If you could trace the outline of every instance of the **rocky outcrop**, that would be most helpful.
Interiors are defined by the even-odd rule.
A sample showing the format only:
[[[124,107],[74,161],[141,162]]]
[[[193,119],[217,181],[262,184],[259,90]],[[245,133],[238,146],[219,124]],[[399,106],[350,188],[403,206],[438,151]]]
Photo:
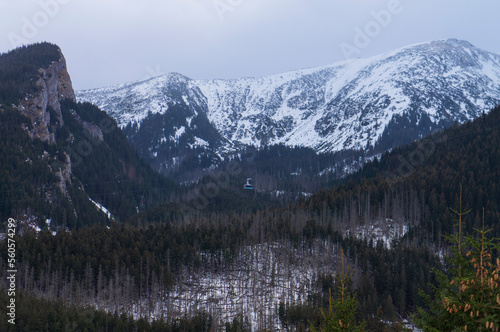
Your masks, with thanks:
[[[53,63],[47,68],[41,68],[38,70],[39,78],[36,84],[38,91],[35,93],[24,98],[18,106],[18,110],[30,119],[31,125],[27,130],[31,138],[38,138],[53,144],[55,141],[54,129],[63,125],[63,121],[60,103],[63,99],[68,99],[76,101],[75,94],[66,65],[66,60],[61,52],[59,61]]]
[[[92,138],[101,142],[103,141],[104,137],[103,133],[99,126],[96,125],[92,123],[82,120],[80,116],[77,114],[75,110],[71,109],[70,112],[80,125],[82,125],[89,133]]]
[[[61,100],[66,99],[76,101],[75,95],[70,76],[67,70],[66,61],[61,51],[59,50],[60,57],[58,61],[54,61],[46,68],[42,68],[38,69],[38,79],[36,83],[37,88],[36,92],[28,95],[18,103],[17,109],[30,120],[30,124],[24,127],[27,131],[29,136],[33,139],[37,138],[43,141],[51,144],[55,143],[56,139],[55,135],[56,129],[63,126],[64,122],[61,110]],[[59,188],[63,194],[67,195],[67,184],[71,184],[71,159],[65,152],[65,161],[59,169],[51,169],[59,178]]]
[[[64,167],[61,167],[56,173],[60,180],[59,183],[59,188],[61,192],[67,196],[68,195],[67,190],[67,184],[71,184],[71,176],[72,172],[71,167],[71,160],[69,155],[65,153],[64,152],[65,158],[65,160]]]

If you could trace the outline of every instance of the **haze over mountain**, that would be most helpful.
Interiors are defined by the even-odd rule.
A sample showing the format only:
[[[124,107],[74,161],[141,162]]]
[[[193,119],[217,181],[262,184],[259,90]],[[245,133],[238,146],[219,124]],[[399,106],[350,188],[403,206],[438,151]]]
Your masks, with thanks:
[[[210,153],[217,158],[244,146],[259,147],[278,144],[313,148],[316,152],[326,152],[357,149],[373,154],[407,143],[443,128],[475,118],[500,103],[500,56],[477,48],[465,41],[448,39],[409,46],[370,58],[350,60],[319,68],[304,69],[270,76],[229,80],[194,80],[177,73],[171,73],[144,81],[134,82],[110,87],[76,92],[77,99],[94,103],[114,118],[132,143],[144,157],[150,158],[157,169],[172,167],[176,162],[175,148],[193,149]]]

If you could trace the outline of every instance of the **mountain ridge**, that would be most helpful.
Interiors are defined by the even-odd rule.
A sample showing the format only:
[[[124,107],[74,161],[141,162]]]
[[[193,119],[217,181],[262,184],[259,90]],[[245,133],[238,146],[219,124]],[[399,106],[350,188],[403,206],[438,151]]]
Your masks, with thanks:
[[[304,69],[260,77],[235,79],[194,80],[178,73],[172,73],[142,81],[104,88],[81,91],[77,91],[77,99],[94,103],[113,117],[121,127],[140,127],[142,122],[153,114],[165,115],[172,106],[185,107],[185,122],[168,124],[155,134],[156,138],[150,139],[146,147],[136,147],[140,153],[166,168],[171,167],[169,159],[176,158],[170,147],[162,147],[168,140],[170,145],[178,144],[180,135],[189,137],[183,147],[190,149],[194,146],[220,157],[239,150],[238,146],[252,146],[257,147],[280,144],[313,148],[318,153],[340,151],[348,149],[363,150],[373,154],[407,143],[453,124],[475,118],[500,102],[500,56],[477,48],[468,42],[449,39],[411,45],[366,59],[353,59],[322,67]],[[208,121],[204,120],[206,127],[219,132],[220,138],[210,143],[202,133],[193,134],[192,119],[204,113]],[[129,139],[137,134],[137,130],[125,130]],[[195,144],[203,141],[209,144]]]

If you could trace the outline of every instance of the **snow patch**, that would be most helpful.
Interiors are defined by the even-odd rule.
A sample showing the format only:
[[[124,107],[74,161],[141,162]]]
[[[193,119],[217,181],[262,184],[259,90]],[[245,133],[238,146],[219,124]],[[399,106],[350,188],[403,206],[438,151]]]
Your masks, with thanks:
[[[103,213],[107,215],[108,219],[115,220],[111,213],[110,214],[109,210],[99,203],[93,200],[89,197],[89,200],[96,206],[98,210],[102,211]]]
[[[385,218],[385,220],[380,220],[372,222],[370,224],[358,226],[351,230],[347,230],[345,233],[346,236],[350,236],[352,234],[355,238],[362,239],[366,239],[369,241],[373,241],[373,245],[376,246],[378,241],[382,241],[385,248],[391,249],[392,242],[397,239],[401,238],[407,233],[409,229],[408,225],[400,222],[396,222],[390,218]]]
[[[176,129],[175,135],[175,139],[177,139],[185,133],[186,129],[184,126],[179,127],[181,128]]]
[[[191,149],[192,149],[196,147],[208,147],[209,145],[210,144],[206,141],[196,136],[194,138],[194,143],[190,144],[189,145]]]

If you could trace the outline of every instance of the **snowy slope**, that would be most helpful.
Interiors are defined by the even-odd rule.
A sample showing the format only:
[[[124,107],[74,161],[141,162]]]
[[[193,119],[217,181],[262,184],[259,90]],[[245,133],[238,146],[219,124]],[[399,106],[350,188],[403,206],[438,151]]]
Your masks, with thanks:
[[[81,101],[88,101],[96,104],[115,118],[122,127],[135,122],[138,126],[152,113],[166,113],[171,105],[182,104],[197,112],[204,112],[211,123],[224,139],[223,144],[242,144],[258,146],[276,144],[311,147],[320,152],[371,148],[379,144],[381,149],[389,148],[423,136],[435,129],[472,119],[500,103],[500,56],[483,51],[464,41],[451,39],[414,45],[366,59],[355,59],[324,67],[301,70],[263,77],[228,80],[192,80],[178,74],[169,74],[144,81],[106,88],[77,92],[77,98]]]
[[[117,120],[119,125],[122,127],[131,122],[140,123],[149,113],[162,113],[166,112],[168,108],[183,102],[189,105],[190,101],[202,106],[204,102],[204,97],[195,89],[187,89],[190,79],[177,73],[171,73],[166,75],[154,78],[141,82],[126,83],[121,85],[98,89],[79,92],[79,101],[87,101],[97,105]]]

